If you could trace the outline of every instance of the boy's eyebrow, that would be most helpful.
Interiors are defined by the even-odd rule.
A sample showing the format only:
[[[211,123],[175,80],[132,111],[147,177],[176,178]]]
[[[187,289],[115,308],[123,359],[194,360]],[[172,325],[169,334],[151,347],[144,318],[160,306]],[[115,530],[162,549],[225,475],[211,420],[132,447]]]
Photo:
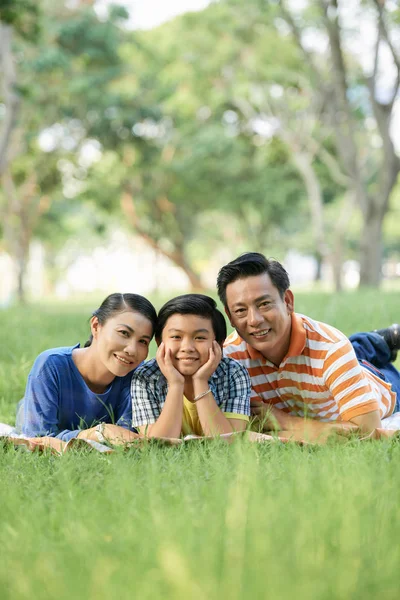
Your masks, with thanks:
[[[134,329],[132,329],[129,325],[122,323],[118,324],[117,326],[121,327],[120,326],[126,327],[130,332],[130,333],[134,333]],[[152,337],[147,335],[143,335],[140,337],[145,338],[150,340],[151,338]]]
[[[210,333],[210,330],[206,329],[199,329],[197,330],[196,330],[192,333]],[[169,330],[168,328],[168,332],[177,332],[181,333],[184,331],[179,329],[174,328],[170,328]]]

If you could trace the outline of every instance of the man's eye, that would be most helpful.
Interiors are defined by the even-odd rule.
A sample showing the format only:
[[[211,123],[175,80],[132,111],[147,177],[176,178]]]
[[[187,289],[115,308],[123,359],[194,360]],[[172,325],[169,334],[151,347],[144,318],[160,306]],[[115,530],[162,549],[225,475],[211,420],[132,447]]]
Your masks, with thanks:
[[[262,302],[259,306],[259,307],[264,308],[268,307],[270,306],[270,302]]]

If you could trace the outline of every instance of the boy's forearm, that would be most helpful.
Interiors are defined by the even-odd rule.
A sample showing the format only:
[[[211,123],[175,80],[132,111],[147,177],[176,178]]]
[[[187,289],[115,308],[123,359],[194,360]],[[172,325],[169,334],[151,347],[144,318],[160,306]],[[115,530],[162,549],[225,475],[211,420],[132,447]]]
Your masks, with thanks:
[[[233,428],[229,421],[221,411],[216,402],[213,395],[210,393],[196,403],[198,413],[203,432],[205,436],[214,436],[233,432]]]
[[[182,427],[183,405],[183,384],[169,386],[169,387],[166,399],[160,415],[156,422],[148,428],[147,437],[165,437],[180,438]]]

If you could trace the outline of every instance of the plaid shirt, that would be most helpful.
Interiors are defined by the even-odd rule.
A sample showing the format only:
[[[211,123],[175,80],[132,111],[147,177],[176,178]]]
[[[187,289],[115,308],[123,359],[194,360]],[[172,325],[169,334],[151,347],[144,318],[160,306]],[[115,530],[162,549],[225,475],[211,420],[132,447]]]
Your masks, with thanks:
[[[159,369],[156,359],[152,359],[136,370],[132,376],[131,391],[134,427],[155,423],[160,415],[164,405],[168,390],[168,384],[166,379]],[[250,416],[250,398],[251,384],[247,370],[234,360],[223,357],[216,370],[209,379],[209,385],[218,406],[223,413],[245,415]]]

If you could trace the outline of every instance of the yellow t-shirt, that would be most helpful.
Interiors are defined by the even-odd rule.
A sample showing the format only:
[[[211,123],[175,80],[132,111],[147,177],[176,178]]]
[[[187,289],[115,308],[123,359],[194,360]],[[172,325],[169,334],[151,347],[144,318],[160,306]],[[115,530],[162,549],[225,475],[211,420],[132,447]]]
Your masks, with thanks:
[[[184,396],[183,412],[182,427],[182,435],[196,435],[203,436],[204,434],[200,421],[197,410],[196,404],[191,402]],[[249,421],[249,417],[247,415],[232,413],[223,413],[226,418],[231,419],[231,418],[240,420]]]

